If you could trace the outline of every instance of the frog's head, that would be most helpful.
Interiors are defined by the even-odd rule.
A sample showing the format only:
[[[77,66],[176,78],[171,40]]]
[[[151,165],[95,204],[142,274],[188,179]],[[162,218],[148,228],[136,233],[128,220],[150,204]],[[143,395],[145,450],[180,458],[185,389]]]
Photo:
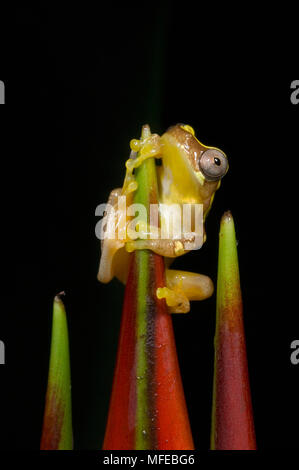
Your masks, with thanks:
[[[206,216],[208,211],[211,206],[215,192],[219,188],[221,179],[226,173],[228,169],[228,161],[225,153],[217,148],[203,145],[195,136],[195,132],[191,126],[182,124],[178,124],[170,127],[162,137],[162,141],[164,145],[166,158],[164,165],[168,165],[171,175],[172,184],[180,194],[185,199],[196,202],[201,202],[203,205],[204,216]]]

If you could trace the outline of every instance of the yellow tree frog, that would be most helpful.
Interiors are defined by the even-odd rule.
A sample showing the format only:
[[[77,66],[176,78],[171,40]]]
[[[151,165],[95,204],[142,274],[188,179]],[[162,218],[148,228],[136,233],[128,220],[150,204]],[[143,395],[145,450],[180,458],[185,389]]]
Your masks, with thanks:
[[[159,193],[159,203],[168,204],[202,204],[204,221],[211,207],[215,192],[219,188],[221,179],[229,169],[226,154],[217,148],[203,145],[196,137],[193,129],[190,125],[178,124],[169,128],[161,137],[156,134],[152,134],[142,140],[131,140],[131,157],[126,163],[127,170],[122,188],[114,189],[110,194],[108,202],[115,210],[117,227],[128,223],[128,219],[123,220],[124,214],[118,208],[117,202],[120,196],[126,196],[126,205],[129,206],[133,200],[133,194],[137,187],[137,183],[134,176],[134,170],[147,158],[155,157],[161,160],[161,165],[157,166],[157,174]],[[214,290],[212,281],[208,276],[200,274],[170,269],[170,265],[173,259],[186,253],[189,240],[185,238],[179,239],[150,239],[146,238],[133,240],[126,238],[120,239],[104,238],[101,243],[101,255],[98,276],[98,280],[105,283],[116,277],[125,284],[127,278],[130,252],[140,249],[149,249],[165,258],[165,274],[166,286],[157,289],[157,297],[165,299],[171,313],[187,313],[190,309],[190,300],[202,300],[211,296]],[[204,232],[203,241],[207,238]]]

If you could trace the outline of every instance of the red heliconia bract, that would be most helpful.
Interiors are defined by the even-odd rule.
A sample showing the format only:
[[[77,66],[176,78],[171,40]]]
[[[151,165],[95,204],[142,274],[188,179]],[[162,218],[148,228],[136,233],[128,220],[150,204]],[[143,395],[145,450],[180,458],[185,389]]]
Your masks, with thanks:
[[[226,212],[221,219],[219,242],[219,252],[217,290],[217,311],[215,345],[214,386],[212,420],[211,448],[217,450],[256,450],[255,432],[251,399],[243,318],[243,312],[239,273],[237,248],[233,218],[230,212]]]
[[[193,442],[184,395],[177,356],[171,316],[168,311],[165,299],[157,299],[156,288],[165,286],[164,271],[164,258],[148,250],[138,250],[131,254],[130,267],[126,285],[116,366],[115,371],[103,449],[109,450],[158,449],[193,449]],[[139,184],[134,201],[149,207],[149,203],[157,203],[157,191],[155,161],[151,158],[145,161],[138,170],[136,178]]]

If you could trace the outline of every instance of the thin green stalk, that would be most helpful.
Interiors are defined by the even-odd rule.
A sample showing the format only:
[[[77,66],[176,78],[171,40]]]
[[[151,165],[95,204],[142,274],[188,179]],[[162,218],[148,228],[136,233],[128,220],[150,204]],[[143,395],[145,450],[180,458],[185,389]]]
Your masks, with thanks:
[[[138,250],[135,255],[138,268],[137,312],[137,367],[136,371],[137,375],[137,423],[141,424],[137,426],[136,441],[136,449],[145,449],[149,448],[149,443],[150,429],[151,424],[148,412],[149,407],[147,402],[148,396],[148,388],[149,388],[147,371],[148,367],[148,355],[146,342],[148,326],[146,315],[148,298],[149,272],[149,260],[150,254],[149,250]],[[149,214],[150,202],[157,202],[157,190],[156,167],[154,157],[144,161],[140,167],[136,170],[136,179],[138,187],[134,196],[134,203],[143,204],[147,210]],[[150,136],[150,130],[148,126],[143,126],[141,140]],[[156,199],[151,201],[151,197]]]

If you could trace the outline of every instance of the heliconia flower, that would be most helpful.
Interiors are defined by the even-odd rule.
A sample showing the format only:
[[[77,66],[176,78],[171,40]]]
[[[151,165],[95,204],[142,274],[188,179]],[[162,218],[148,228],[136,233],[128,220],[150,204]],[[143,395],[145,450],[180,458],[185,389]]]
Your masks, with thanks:
[[[232,214],[228,211],[222,217],[220,225],[217,294],[215,348],[214,381],[211,441],[211,448],[218,450],[256,450],[256,445],[254,424],[249,381],[242,304],[236,238]]]
[[[73,446],[72,421],[71,388],[70,362],[67,320],[64,305],[61,299],[61,293],[54,298],[52,328],[50,359],[49,371],[44,416],[40,450],[71,450]]]
[[[117,358],[103,449],[110,450],[117,450],[193,449],[193,442],[184,395],[177,356],[171,316],[168,312],[165,299],[157,299],[156,288],[165,286],[163,257],[148,250],[138,250],[131,254],[130,268],[126,285]],[[150,203],[157,204],[157,188],[155,162],[153,158],[144,161],[136,173],[138,184],[134,202],[142,203],[148,208]],[[144,126],[143,132],[149,132],[148,126]]]

